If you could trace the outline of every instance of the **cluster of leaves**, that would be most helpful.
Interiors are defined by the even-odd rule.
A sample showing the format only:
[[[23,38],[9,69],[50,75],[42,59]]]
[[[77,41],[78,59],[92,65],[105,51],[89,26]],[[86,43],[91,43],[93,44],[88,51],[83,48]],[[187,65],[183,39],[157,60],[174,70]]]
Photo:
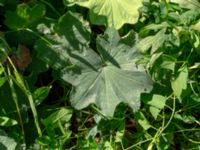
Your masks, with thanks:
[[[45,0],[26,0],[22,1],[0,0],[0,19],[4,20],[0,27],[0,149],[4,150],[27,149],[104,149],[108,150],[155,149],[200,149],[200,122],[199,118],[200,112],[200,79],[199,75],[200,69],[199,59],[200,55],[200,0],[125,0],[121,1],[111,0],[65,0],[61,1]]]

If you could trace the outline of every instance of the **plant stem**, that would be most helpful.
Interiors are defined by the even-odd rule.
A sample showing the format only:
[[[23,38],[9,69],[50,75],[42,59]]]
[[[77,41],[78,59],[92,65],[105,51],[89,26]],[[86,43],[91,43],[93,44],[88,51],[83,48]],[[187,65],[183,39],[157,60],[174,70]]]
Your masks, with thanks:
[[[8,71],[8,75],[7,76],[6,72],[4,72],[6,76],[11,89],[11,91],[12,97],[16,107],[19,119],[20,124],[22,131],[23,136],[25,137],[24,126],[23,125],[23,121],[20,110],[18,102],[18,98],[14,87],[13,81],[10,77],[11,75],[9,67],[7,70]],[[1,66],[3,67],[2,64]]]
[[[15,81],[18,86],[26,96],[28,99],[33,115],[35,124],[37,129],[37,131],[40,137],[41,135],[42,137],[42,133],[39,125],[38,117],[35,105],[34,106],[34,101],[31,93],[26,87],[23,81],[23,80],[17,70],[12,61],[5,51],[3,49],[2,51],[7,58],[13,69],[15,74],[15,78],[14,78],[9,81]],[[11,84],[13,88],[12,90],[14,89],[13,82],[10,82],[13,84]],[[15,102],[16,100],[16,96],[17,98],[16,92],[15,94]],[[10,77],[11,74],[9,74]],[[8,48],[10,49],[9,46]],[[10,73],[10,69],[9,72]],[[14,92],[16,91],[12,91]]]

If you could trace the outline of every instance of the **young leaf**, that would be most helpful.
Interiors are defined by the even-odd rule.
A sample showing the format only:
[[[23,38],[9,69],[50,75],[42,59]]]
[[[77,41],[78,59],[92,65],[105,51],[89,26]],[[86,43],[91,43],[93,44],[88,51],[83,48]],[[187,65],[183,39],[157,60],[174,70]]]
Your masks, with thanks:
[[[142,0],[125,0],[121,1],[111,0],[89,0],[85,1],[75,0],[64,0],[64,1],[67,5],[68,3],[72,5],[73,4],[77,4],[81,6],[86,7],[90,9],[90,19],[93,24],[101,25],[105,25],[108,27],[113,27],[117,29],[121,28],[124,25],[122,24],[128,23],[133,24],[137,22],[139,15],[138,9],[142,6]]]
[[[192,25],[191,24],[191,29],[196,30],[199,32],[200,32],[200,19],[196,24]]]
[[[140,125],[141,125],[144,130],[148,130],[151,126],[146,118],[142,112],[138,112],[136,113],[135,114],[136,120],[137,120]]]
[[[141,66],[137,66],[135,63],[138,59],[140,55],[136,51],[133,45],[129,45],[123,42],[125,39],[121,40],[119,36],[117,31],[112,29],[108,29],[105,33],[105,35],[97,38],[97,49],[101,56],[101,58],[93,51],[86,51],[75,60],[73,58],[72,63],[77,65],[76,71],[75,69],[66,69],[62,71],[62,79],[70,83],[75,87],[71,93],[71,103],[75,108],[80,109],[87,107],[89,104],[94,103],[99,107],[105,115],[112,116],[117,105],[122,102],[126,103],[135,111],[139,110],[140,104],[140,93],[150,91],[152,87],[152,82],[149,78],[145,71]],[[130,39],[127,35],[126,39]],[[130,37],[134,35],[129,34]],[[78,68],[80,69],[78,73]]]
[[[171,85],[175,95],[179,97],[181,96],[183,90],[186,90],[187,86],[188,74],[188,70],[187,66],[185,66],[179,69],[179,74],[177,78],[176,79],[171,81]]]
[[[153,95],[152,99],[150,100],[152,101],[149,101],[146,103],[150,105],[150,109],[149,107],[150,110],[151,115],[152,114],[155,119],[156,119],[161,110],[164,108],[166,101],[167,100],[166,97],[159,95],[155,95],[157,94]]]

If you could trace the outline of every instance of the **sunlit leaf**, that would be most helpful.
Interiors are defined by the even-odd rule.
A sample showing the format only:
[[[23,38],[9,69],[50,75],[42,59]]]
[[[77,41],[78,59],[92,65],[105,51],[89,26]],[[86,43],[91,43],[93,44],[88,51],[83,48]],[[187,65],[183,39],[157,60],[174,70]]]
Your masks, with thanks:
[[[180,68],[178,72],[179,72],[179,73],[176,79],[171,81],[171,85],[175,95],[179,97],[180,97],[184,89],[185,91],[187,87],[188,75],[188,70],[187,66],[182,66],[184,67]]]
[[[142,0],[125,0],[121,1],[111,0],[86,0],[82,1],[78,0],[65,0],[63,1],[67,4],[77,4],[81,6],[86,7],[90,9],[90,18],[92,22],[93,23],[99,25],[105,25],[109,27],[113,27],[117,29],[121,28],[123,24],[128,23],[133,24],[137,22],[138,20],[139,14],[138,10],[142,5]]]
[[[5,127],[17,125],[18,124],[17,121],[4,116],[0,116],[0,126],[5,126]]]

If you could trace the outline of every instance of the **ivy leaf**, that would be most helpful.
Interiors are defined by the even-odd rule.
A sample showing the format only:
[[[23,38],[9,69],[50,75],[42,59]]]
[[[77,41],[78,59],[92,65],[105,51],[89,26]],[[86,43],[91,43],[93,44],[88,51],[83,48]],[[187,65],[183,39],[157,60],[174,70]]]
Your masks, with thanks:
[[[77,4],[81,6],[86,7],[90,9],[90,19],[93,24],[101,25],[105,25],[108,27],[113,27],[117,29],[121,28],[124,25],[122,24],[128,23],[133,24],[137,22],[139,15],[138,9],[142,6],[142,0],[125,0],[121,1],[111,0],[86,0],[82,1],[78,0],[64,0],[65,4]]]
[[[93,51],[86,51],[79,59],[71,61],[78,67],[71,69],[66,69],[62,71],[62,79],[72,84],[75,87],[71,93],[71,102],[74,107],[78,109],[86,108],[90,104],[95,103],[102,111],[105,115],[112,116],[114,112],[117,105],[122,102],[126,103],[135,111],[139,110],[140,104],[140,94],[146,91],[150,91],[152,87],[152,83],[142,67],[136,65],[139,55],[136,51],[133,44],[134,35],[135,34],[131,33],[121,40],[116,30],[112,29],[108,29],[105,33],[105,35],[97,38],[97,49],[101,57],[100,57]],[[127,40],[131,40],[129,46]]]

